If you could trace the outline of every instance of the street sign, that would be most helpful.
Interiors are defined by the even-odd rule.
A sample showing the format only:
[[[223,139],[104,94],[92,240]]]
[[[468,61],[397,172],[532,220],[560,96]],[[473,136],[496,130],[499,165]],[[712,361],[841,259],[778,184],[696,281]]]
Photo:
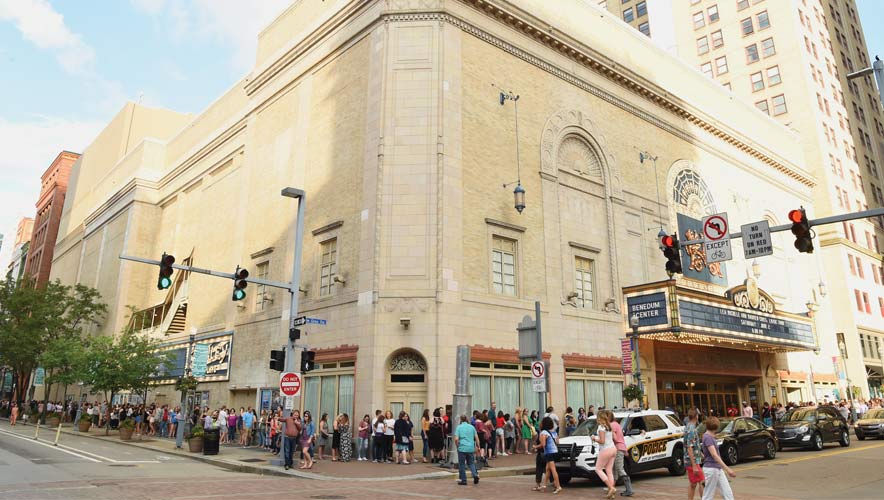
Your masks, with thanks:
[[[769,224],[767,220],[764,220],[744,225],[741,226],[743,245],[745,258],[747,259],[771,255],[773,254],[773,246],[771,237]]]
[[[191,372],[194,377],[203,377],[206,375],[209,349],[209,345],[205,343],[195,344],[192,362]]]
[[[705,241],[704,246],[707,263],[713,263],[731,260],[732,256],[730,244],[729,224],[726,213],[720,213],[705,217],[702,221],[703,234]]]
[[[632,343],[631,339],[621,339],[622,369],[624,374],[632,374]]]
[[[307,324],[311,324],[326,325],[328,320],[317,318],[312,318],[304,316],[299,316],[293,320],[293,327],[301,326]]]
[[[545,366],[543,361],[534,361],[531,365],[531,369],[532,379],[545,379]],[[543,392],[542,390],[538,392]]]
[[[285,399],[284,403],[284,407],[286,410],[290,410],[294,409],[294,400],[295,398],[291,396],[287,396],[283,399]]]
[[[45,369],[41,367],[37,367],[35,371],[33,386],[43,386],[45,381]]]
[[[532,391],[538,393],[547,392],[546,385],[546,380],[543,378],[532,378]]]
[[[294,397],[299,395],[301,388],[301,378],[298,373],[290,372],[283,372],[280,377],[280,381],[279,385],[281,393],[286,396]]]

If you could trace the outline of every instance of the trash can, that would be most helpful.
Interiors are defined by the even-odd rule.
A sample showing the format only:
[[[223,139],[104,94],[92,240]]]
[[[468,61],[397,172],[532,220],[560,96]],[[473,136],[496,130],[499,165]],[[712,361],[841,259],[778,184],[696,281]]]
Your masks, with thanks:
[[[216,455],[219,453],[220,435],[220,428],[212,428],[204,430],[203,445],[203,455]]]

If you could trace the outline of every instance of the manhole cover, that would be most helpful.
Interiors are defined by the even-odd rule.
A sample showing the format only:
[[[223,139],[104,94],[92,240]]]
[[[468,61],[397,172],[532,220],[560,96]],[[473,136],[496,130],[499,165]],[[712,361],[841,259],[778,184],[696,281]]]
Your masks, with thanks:
[[[265,459],[257,458],[251,458],[247,459],[243,459],[239,460],[240,462],[255,463],[262,462],[266,462],[266,460]]]
[[[345,496],[335,495],[315,495],[308,498],[314,499],[321,500],[339,500],[347,498]]]
[[[108,466],[113,467],[136,467],[136,465],[134,464],[111,464]]]

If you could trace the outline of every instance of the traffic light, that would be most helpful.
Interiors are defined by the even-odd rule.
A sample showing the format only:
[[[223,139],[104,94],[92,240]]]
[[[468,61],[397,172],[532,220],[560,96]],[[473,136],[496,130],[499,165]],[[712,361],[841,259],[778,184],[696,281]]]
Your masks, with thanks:
[[[269,365],[270,369],[278,371],[284,371],[285,365],[285,350],[271,350],[271,357]]]
[[[172,283],[171,277],[174,271],[172,266],[175,261],[175,257],[164,252],[160,260],[160,267],[157,285],[158,290],[168,289]]]
[[[302,373],[306,373],[315,369],[315,351],[303,350],[301,354],[301,358],[300,369]]]
[[[246,296],[245,289],[248,283],[245,279],[249,276],[249,272],[245,269],[241,268],[237,266],[234,276],[234,288],[232,296],[232,301],[238,301],[243,300]]]
[[[677,237],[670,235],[664,235],[661,239],[663,253],[667,260],[665,268],[670,277],[675,274],[681,274],[683,273],[681,260],[680,247]]]
[[[790,211],[788,217],[792,224],[791,230],[796,239],[794,243],[795,248],[801,253],[813,253],[814,248],[813,246],[810,225],[803,207],[799,209]]]

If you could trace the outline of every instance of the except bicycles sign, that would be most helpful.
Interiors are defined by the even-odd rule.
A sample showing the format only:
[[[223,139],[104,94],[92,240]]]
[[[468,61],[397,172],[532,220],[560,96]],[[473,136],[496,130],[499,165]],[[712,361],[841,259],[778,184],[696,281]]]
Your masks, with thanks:
[[[706,260],[707,263],[713,263],[731,260],[732,256],[730,241],[729,225],[726,213],[720,213],[705,217],[702,221],[702,225],[705,242],[704,245]]]

